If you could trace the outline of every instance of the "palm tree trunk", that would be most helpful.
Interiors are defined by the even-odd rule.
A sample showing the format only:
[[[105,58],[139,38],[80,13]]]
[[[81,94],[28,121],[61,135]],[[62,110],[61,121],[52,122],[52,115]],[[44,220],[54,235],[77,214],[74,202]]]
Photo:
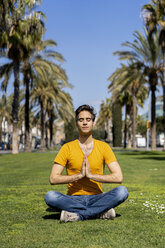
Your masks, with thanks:
[[[14,66],[14,93],[12,107],[12,118],[13,130],[12,147],[12,152],[13,154],[17,154],[19,153],[18,144],[17,145],[18,139],[18,120],[19,102],[19,69],[20,65],[18,61],[14,61],[13,68]]]
[[[163,151],[165,151],[165,53],[164,38],[165,31],[163,28],[160,34],[160,38],[159,38],[162,43],[160,43],[164,46],[162,46],[163,60],[163,78],[162,82],[163,94],[163,128],[164,138]]]
[[[44,112],[43,103],[41,99],[40,100],[41,114],[41,144],[40,148],[41,150],[45,150],[45,142],[44,138],[45,132],[45,119]]]
[[[0,115],[0,142],[2,139],[2,117]]]
[[[113,146],[116,147],[121,147],[122,145],[122,115],[121,106],[117,100],[112,106],[112,113],[113,129]]]
[[[163,53],[163,117],[164,129],[163,127],[164,133],[164,144],[163,149],[165,152],[165,50]]]
[[[133,147],[135,150],[136,146],[136,102],[137,102],[134,90],[133,91],[133,113],[132,128],[132,134],[133,138],[132,136],[133,143]]]
[[[152,87],[151,90],[151,150],[156,150],[156,123],[155,108],[156,102],[155,91],[155,87]]]
[[[111,142],[111,121],[109,118],[107,121],[107,141],[110,142]]]
[[[127,105],[126,103],[125,110],[125,122],[124,135],[124,148],[128,147],[127,146]]]
[[[26,87],[25,100],[25,150],[26,152],[30,152],[31,151],[30,144],[30,135],[29,120],[29,86],[30,76],[28,70],[25,69],[24,72],[24,83]]]
[[[45,143],[47,150],[49,148],[48,141],[48,124],[46,120],[45,127],[45,141],[46,145]]]
[[[108,133],[108,125],[106,124],[108,124],[106,120],[105,119],[104,128],[105,132]]]
[[[29,101],[30,95],[29,90],[30,74],[28,68],[25,68],[24,73],[24,83],[26,87],[25,98],[25,151],[27,152],[31,152],[30,137],[30,133],[29,116]]]
[[[50,137],[50,147],[52,150],[53,146],[53,123],[54,119],[52,113],[51,114],[49,119],[49,123]],[[51,110],[51,112],[52,112],[52,111]]]
[[[130,148],[132,147],[132,136],[131,138],[132,134],[131,129],[129,126],[127,133],[128,141],[127,147]]]
[[[165,152],[165,83],[164,81],[163,88],[163,114],[164,128],[164,145],[163,149]],[[165,71],[164,72],[165,74]],[[164,75],[164,77],[165,77],[165,76]]]

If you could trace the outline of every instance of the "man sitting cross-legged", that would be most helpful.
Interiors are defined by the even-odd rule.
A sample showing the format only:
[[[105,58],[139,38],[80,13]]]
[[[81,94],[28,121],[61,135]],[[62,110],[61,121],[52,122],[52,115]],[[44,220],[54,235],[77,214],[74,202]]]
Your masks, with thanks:
[[[48,206],[61,211],[60,222],[71,222],[90,219],[93,218],[112,219],[116,216],[114,208],[126,200],[128,196],[128,190],[123,186],[119,186],[105,193],[102,190],[102,183],[122,183],[123,177],[121,169],[112,150],[108,144],[102,141],[97,140],[92,137],[92,131],[94,124],[95,116],[94,109],[88,105],[82,105],[75,111],[76,119],[76,123],[79,133],[79,138],[63,145],[59,152],[55,158],[53,167],[50,176],[50,182],[52,185],[59,184],[68,184],[68,190],[67,195],[54,191],[49,191],[44,198]],[[109,174],[104,175],[104,168],[106,164],[109,170]],[[67,175],[61,174],[66,166]]]

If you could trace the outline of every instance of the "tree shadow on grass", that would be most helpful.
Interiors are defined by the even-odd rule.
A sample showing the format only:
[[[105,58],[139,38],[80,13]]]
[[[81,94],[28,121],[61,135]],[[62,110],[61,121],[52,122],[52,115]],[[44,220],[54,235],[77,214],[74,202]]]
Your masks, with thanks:
[[[125,151],[122,153],[121,151],[120,155],[137,155],[135,156],[139,155],[137,156],[142,155],[147,155],[151,156],[154,155],[152,156],[159,155],[160,156],[165,155],[163,151],[163,153],[155,151],[140,151],[134,150],[132,151]]]
[[[121,157],[123,155],[133,156],[137,156],[132,158],[136,159],[140,159],[142,160],[145,159],[143,160],[147,159],[146,160],[150,159],[155,160],[164,161],[165,159],[165,153],[163,152],[164,153],[153,151],[125,151],[124,153],[120,153]]]
[[[159,157],[147,156],[145,157],[138,157],[137,159],[137,157],[134,159],[138,160],[136,159],[145,160],[155,160],[164,161],[165,160],[165,156],[163,157],[164,156]]]

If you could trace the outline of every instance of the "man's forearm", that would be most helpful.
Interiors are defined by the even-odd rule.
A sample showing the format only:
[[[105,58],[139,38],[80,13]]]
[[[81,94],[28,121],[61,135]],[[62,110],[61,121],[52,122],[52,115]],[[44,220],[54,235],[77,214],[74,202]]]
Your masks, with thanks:
[[[50,176],[50,184],[54,185],[57,184],[65,184],[73,182],[78,180],[82,178],[82,175],[80,174],[75,174],[71,175],[60,175]]]
[[[95,181],[102,183],[122,183],[123,181],[123,177],[122,175],[112,174],[104,175],[94,174],[90,174],[88,178]]]

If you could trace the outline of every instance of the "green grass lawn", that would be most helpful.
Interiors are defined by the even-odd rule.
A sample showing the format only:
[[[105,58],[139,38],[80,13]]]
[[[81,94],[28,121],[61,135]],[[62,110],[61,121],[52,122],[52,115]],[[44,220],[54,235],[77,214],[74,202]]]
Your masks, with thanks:
[[[129,192],[129,197],[126,202],[117,207],[116,210],[118,217],[113,220],[91,220],[72,223],[59,223],[59,213],[46,211],[47,207],[44,201],[44,197],[47,191],[52,189],[66,193],[66,185],[53,186],[49,185],[49,176],[55,153],[22,153],[18,155],[6,154],[0,156],[0,248],[47,248],[63,247],[70,248],[72,247],[105,248],[150,248],[152,247],[165,248],[165,153],[161,152],[134,152],[124,151],[115,153],[122,168],[124,176],[124,181],[123,185],[127,187]],[[116,185],[104,184],[104,191],[107,191]]]

